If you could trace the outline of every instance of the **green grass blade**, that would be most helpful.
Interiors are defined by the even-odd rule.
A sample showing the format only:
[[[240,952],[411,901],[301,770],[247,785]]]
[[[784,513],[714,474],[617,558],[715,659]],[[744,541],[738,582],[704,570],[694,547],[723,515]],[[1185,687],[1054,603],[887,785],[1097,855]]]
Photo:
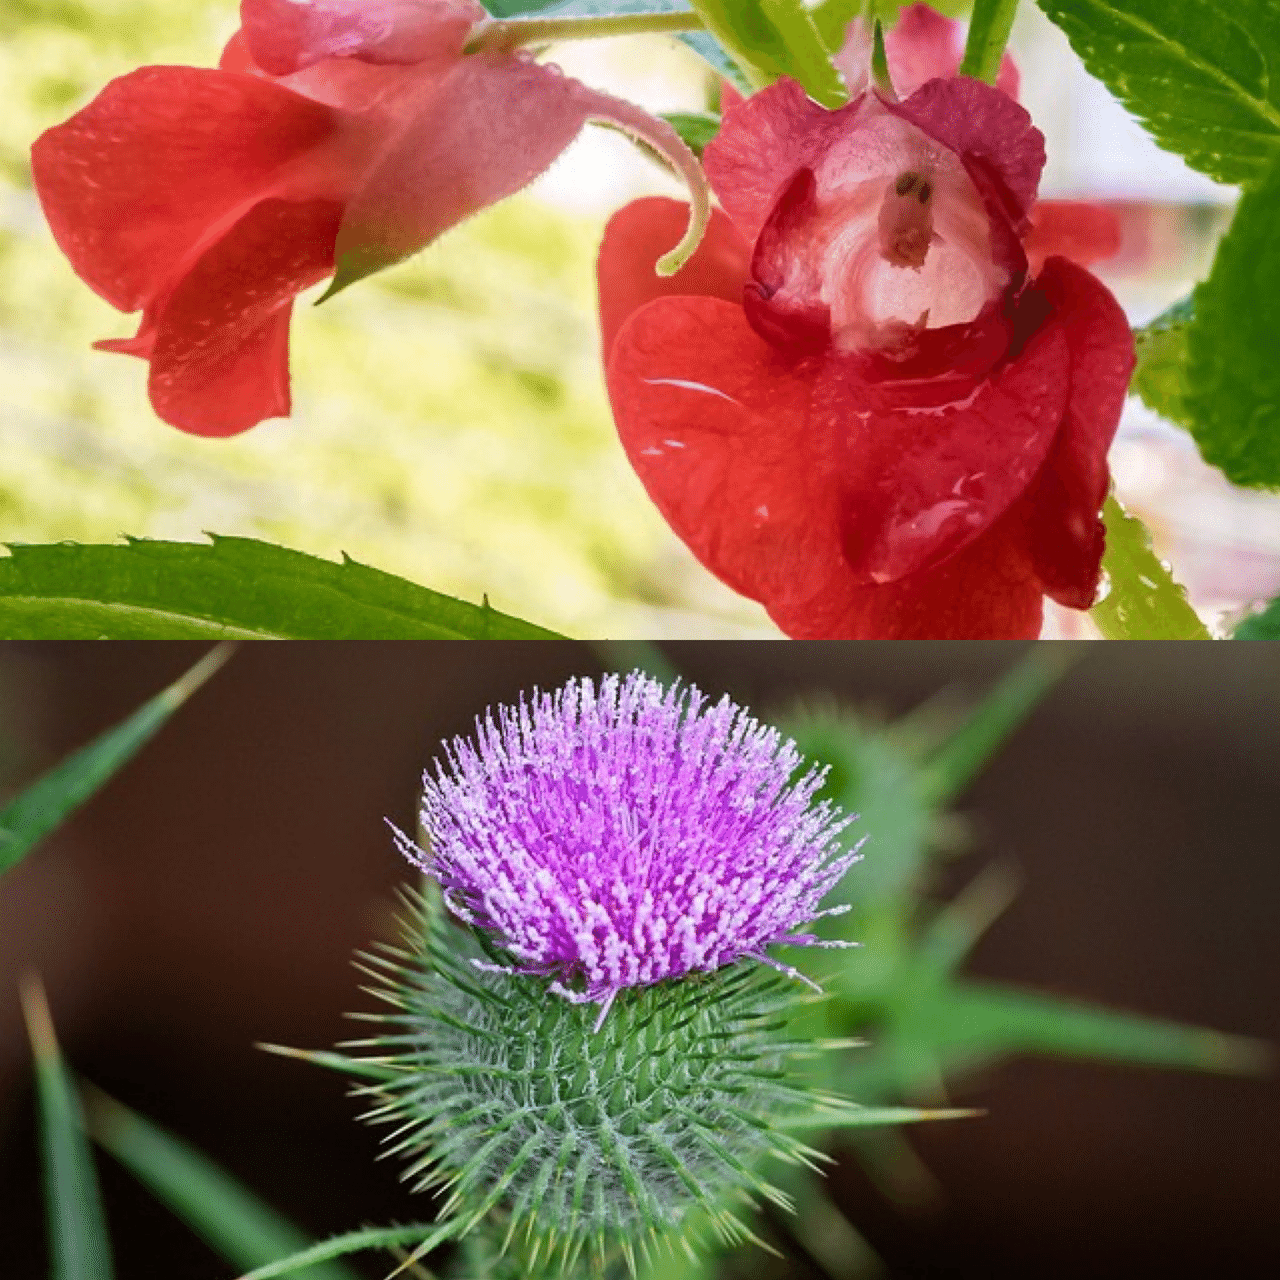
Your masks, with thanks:
[[[40,1108],[52,1280],[110,1280],[113,1275],[110,1245],[90,1147],[84,1131],[79,1102],[62,1062],[44,990],[38,978],[30,975],[23,983],[19,994],[35,1059],[36,1092]]]
[[[1067,1000],[1029,990],[992,983],[964,982],[954,984],[931,1009],[935,1049],[942,1060],[1019,1053],[1036,1053],[1230,1074],[1255,1074],[1267,1071],[1275,1061],[1272,1049],[1261,1042],[1208,1029]]]
[[[133,539],[122,545],[61,544],[11,547],[9,557],[0,559],[0,635],[24,639],[545,639],[556,635],[483,605],[472,605],[348,559],[339,564],[259,540],[213,535],[211,545]]]
[[[94,1139],[227,1261],[242,1271],[261,1266],[299,1252],[311,1243],[304,1233],[261,1201],[216,1164],[195,1149],[93,1087],[84,1087],[89,1129]],[[341,1263],[325,1262],[298,1273],[306,1280],[357,1280],[356,1274]]]
[[[416,1246],[415,1252],[427,1253],[456,1234],[459,1226],[455,1221],[443,1224],[416,1224],[402,1227],[366,1228],[343,1234],[305,1249],[290,1257],[259,1268],[243,1276],[239,1280],[269,1280],[273,1277],[295,1273],[301,1269],[337,1257],[356,1252],[374,1249],[391,1249],[403,1245]]]
[[[795,1206],[794,1218],[787,1224],[830,1280],[865,1280],[886,1274],[886,1268],[869,1244],[849,1221],[831,1198],[826,1180],[805,1166],[779,1164],[771,1173],[771,1180],[792,1199]]]
[[[933,752],[925,767],[924,792],[932,803],[940,804],[958,794],[973,781],[1008,739],[1084,654],[1076,645],[1035,643],[999,680],[959,728]]]
[[[379,1080],[393,1079],[404,1074],[403,1069],[383,1065],[371,1059],[352,1058],[340,1053],[305,1050],[268,1043],[258,1043],[256,1047],[269,1053],[306,1062],[350,1075]]]
[[[171,715],[228,660],[235,646],[225,643],[214,648],[179,679],[143,705],[129,717],[71,755],[17,797],[0,814],[0,873],[10,868],[97,791],[162,727]]]
[[[828,1130],[875,1127],[958,1119],[967,1119],[982,1116],[982,1111],[965,1108],[926,1109],[901,1106],[864,1106],[832,1097],[823,1108],[805,1115],[780,1119],[779,1125],[789,1130],[817,1129]]]

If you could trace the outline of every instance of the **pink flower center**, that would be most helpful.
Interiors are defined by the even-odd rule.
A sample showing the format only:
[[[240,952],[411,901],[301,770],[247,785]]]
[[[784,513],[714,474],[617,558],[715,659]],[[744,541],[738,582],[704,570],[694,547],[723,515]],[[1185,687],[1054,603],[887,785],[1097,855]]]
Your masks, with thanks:
[[[973,320],[1008,283],[1008,273],[993,261],[990,223],[982,198],[958,157],[919,129],[887,111],[874,94],[869,94],[845,133],[815,166],[816,204],[802,227],[797,227],[780,257],[785,264],[781,291],[788,301],[825,304],[830,313],[833,343],[840,350],[892,348],[918,330],[960,324]]]

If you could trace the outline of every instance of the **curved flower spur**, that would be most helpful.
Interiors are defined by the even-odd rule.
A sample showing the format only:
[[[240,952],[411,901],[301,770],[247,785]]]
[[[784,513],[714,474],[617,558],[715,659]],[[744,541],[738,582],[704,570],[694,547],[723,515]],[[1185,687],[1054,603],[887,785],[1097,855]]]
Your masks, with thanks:
[[[485,1224],[463,1247],[491,1259],[515,1250],[503,1265],[513,1275],[570,1275],[581,1261],[598,1273],[692,1238],[706,1225],[726,1240],[751,1236],[735,1209],[757,1197],[788,1203],[757,1169],[765,1155],[809,1163],[821,1157],[788,1131],[797,1126],[831,1127],[922,1118],[921,1111],[862,1109],[811,1089],[786,1069],[792,1055],[812,1056],[816,1045],[787,1040],[783,1027],[796,999],[795,971],[766,954],[771,944],[830,945],[799,929],[828,914],[819,903],[860,856],[840,839],[850,820],[815,798],[824,774],[803,768],[798,750],[726,698],[711,706],[696,689],[669,688],[637,673],[575,682],[484,717],[472,742],[455,740],[425,782],[421,813],[426,848],[397,832],[400,849],[435,882],[409,901],[403,946],[381,948],[365,960],[392,1012],[373,1016],[387,1034],[355,1043],[378,1056],[346,1059],[349,1070],[381,1077],[359,1091],[375,1100],[367,1118],[394,1126],[390,1150],[405,1157],[414,1188],[448,1187],[443,1217],[460,1237]]]

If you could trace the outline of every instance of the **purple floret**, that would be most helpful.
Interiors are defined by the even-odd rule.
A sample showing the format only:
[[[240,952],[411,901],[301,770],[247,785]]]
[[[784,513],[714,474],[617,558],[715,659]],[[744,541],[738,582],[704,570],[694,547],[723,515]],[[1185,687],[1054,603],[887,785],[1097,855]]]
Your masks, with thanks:
[[[405,856],[440,881],[446,904],[457,916],[487,931],[516,962],[511,971],[552,977],[552,991],[576,1002],[599,1002],[602,1016],[619,991],[754,957],[793,973],[764,954],[773,942],[821,946],[813,936],[793,932],[807,922],[848,908],[819,909],[819,903],[859,855],[841,852],[839,836],[848,823],[826,802],[812,804],[825,772],[813,769],[788,785],[803,760],[795,746],[725,697],[712,707],[697,688],[668,688],[638,672],[625,677],[574,680],[554,694],[539,693],[477,721],[477,745],[457,737],[425,777],[420,820],[431,841],[424,851],[397,832]]]

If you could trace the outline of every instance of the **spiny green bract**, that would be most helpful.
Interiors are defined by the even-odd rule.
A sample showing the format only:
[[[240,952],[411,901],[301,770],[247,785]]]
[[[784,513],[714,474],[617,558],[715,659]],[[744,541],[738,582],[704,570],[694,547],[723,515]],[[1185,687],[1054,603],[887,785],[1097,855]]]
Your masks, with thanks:
[[[754,962],[620,993],[598,1032],[593,1030],[598,1010],[551,995],[544,979],[478,970],[470,961],[503,959],[483,952],[484,938],[460,929],[422,897],[408,895],[404,948],[383,947],[364,957],[393,1013],[370,1015],[387,1026],[386,1034],[345,1046],[377,1051],[377,1062],[399,1074],[358,1091],[376,1101],[365,1118],[393,1126],[389,1150],[409,1160],[405,1175],[417,1191],[443,1185],[451,1191],[443,1216],[457,1219],[461,1235],[485,1218],[505,1226],[499,1237],[521,1276],[570,1274],[584,1256],[597,1274],[651,1253],[654,1245],[691,1247],[694,1218],[731,1242],[751,1235],[729,1206],[764,1197],[788,1208],[787,1200],[755,1170],[765,1155],[809,1163],[818,1154],[778,1127],[790,1117],[812,1116],[816,1099],[787,1082],[784,1061],[803,1047],[780,1038],[781,1012],[795,1000],[793,985]]]

